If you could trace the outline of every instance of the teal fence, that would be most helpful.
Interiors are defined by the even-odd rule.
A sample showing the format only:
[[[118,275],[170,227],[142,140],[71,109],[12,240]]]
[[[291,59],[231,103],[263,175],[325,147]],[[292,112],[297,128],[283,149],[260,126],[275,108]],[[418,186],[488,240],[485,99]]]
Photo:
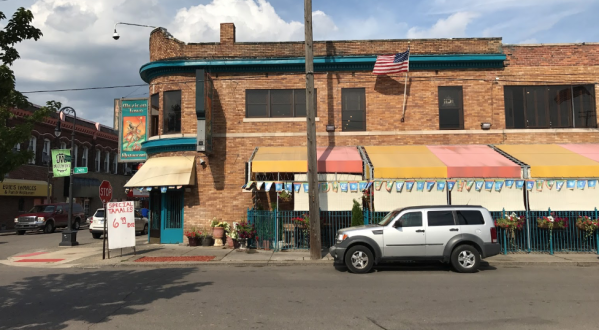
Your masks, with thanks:
[[[599,253],[599,235],[597,231],[589,235],[576,227],[576,221],[579,216],[588,216],[595,220],[599,217],[599,213],[595,208],[595,211],[519,211],[515,212],[509,211],[491,212],[494,220],[500,218],[505,214],[515,213],[519,216],[524,216],[526,220],[522,229],[513,232],[497,227],[498,240],[501,245],[501,252],[505,254],[510,253]],[[250,244],[255,247],[262,248],[268,246],[277,250],[305,250],[310,248],[309,227],[301,221],[308,212],[300,211],[261,211],[248,209],[247,217],[249,222],[255,225],[258,239]],[[351,211],[320,211],[322,247],[329,247],[335,244],[337,230],[351,226]],[[559,230],[550,230],[537,227],[537,219],[548,215],[567,219],[569,227]],[[389,212],[371,212],[366,209],[363,213],[364,217],[364,224],[375,224],[380,222]]]

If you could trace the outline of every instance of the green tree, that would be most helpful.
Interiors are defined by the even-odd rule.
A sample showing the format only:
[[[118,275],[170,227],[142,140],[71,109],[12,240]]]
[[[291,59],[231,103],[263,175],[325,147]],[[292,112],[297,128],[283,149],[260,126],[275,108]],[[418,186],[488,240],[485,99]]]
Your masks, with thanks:
[[[42,36],[42,32],[31,25],[33,15],[30,10],[19,8],[0,32],[0,155],[0,182],[4,180],[5,175],[25,163],[33,156],[33,152],[24,147],[19,151],[13,151],[14,146],[18,143],[24,143],[28,141],[35,123],[40,122],[59,106],[60,108],[60,103],[54,102],[48,102],[47,106],[36,111],[21,120],[16,121],[11,109],[26,109],[31,105],[23,94],[15,90],[15,76],[11,66],[20,57],[15,45],[23,41],[32,39],[36,41]],[[0,21],[6,20],[6,16],[0,11]]]
[[[360,208],[360,203],[354,199],[353,201],[352,214],[352,226],[359,226],[364,225],[364,219],[361,207]]]

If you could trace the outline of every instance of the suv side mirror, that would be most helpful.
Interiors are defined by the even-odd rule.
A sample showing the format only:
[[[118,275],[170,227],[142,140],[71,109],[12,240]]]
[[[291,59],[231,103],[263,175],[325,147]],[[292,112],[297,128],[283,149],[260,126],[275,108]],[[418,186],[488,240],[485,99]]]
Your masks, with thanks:
[[[396,228],[401,228],[402,226],[401,220],[397,220],[394,224],[393,227]]]

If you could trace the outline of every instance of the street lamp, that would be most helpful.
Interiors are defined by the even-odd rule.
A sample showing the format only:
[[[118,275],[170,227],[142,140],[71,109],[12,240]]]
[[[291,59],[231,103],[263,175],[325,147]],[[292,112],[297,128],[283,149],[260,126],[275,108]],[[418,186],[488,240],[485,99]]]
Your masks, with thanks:
[[[66,230],[62,232],[62,240],[58,246],[74,246],[78,245],[76,238],[77,234],[77,230],[72,230],[73,200],[73,186],[74,182],[73,177],[73,166],[74,144],[75,135],[76,119],[76,111],[71,107],[65,107],[59,110],[59,115],[64,114],[66,120],[66,115],[72,115],[74,119],[73,120],[73,126],[71,134],[71,163],[69,191],[69,199],[68,222],[68,226]],[[59,117],[55,130],[55,134],[58,138],[61,134],[61,120]]]
[[[130,23],[119,22],[115,24],[114,27],[113,39],[118,40],[120,37],[116,29],[116,26],[120,24],[123,25],[137,26],[144,27],[155,28],[159,28],[154,26],[145,25]]]

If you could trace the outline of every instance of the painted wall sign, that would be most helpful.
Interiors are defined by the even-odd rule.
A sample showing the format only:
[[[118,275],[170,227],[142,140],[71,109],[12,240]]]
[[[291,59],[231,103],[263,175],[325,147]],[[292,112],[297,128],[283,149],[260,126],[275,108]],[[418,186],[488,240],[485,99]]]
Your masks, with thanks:
[[[29,182],[26,180],[13,180],[7,179],[3,182],[0,182],[0,196],[47,196],[47,188],[48,188],[46,183]]]
[[[119,132],[119,162],[143,162],[147,160],[147,156],[146,152],[141,150],[141,144],[148,140],[148,125],[147,121],[148,115],[148,98],[142,99],[124,99],[120,100],[120,112],[119,127],[121,128]]]

